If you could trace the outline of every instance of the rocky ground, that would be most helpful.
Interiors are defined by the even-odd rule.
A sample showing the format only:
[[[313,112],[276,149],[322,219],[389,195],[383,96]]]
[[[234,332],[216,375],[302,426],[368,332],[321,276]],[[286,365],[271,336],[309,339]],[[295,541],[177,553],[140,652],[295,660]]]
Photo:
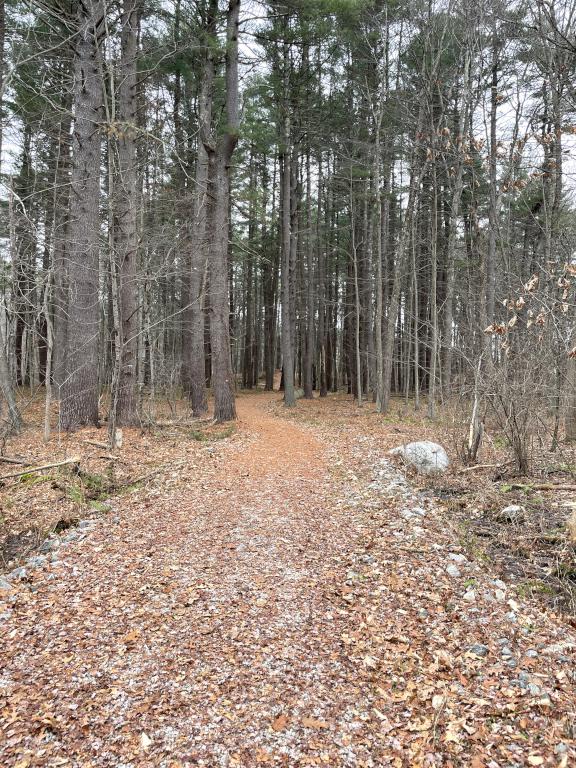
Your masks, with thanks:
[[[164,471],[127,495],[114,498],[100,514],[54,536],[0,588],[0,764],[8,766],[113,766],[117,768],[199,766],[469,766],[473,767],[569,766],[576,760],[576,634],[565,617],[543,609],[472,556],[443,507],[432,496],[418,493],[386,456],[382,440],[337,399],[326,405],[302,402],[288,414],[277,404],[278,395],[254,395],[239,398],[240,425],[235,437],[209,444],[175,445]]]

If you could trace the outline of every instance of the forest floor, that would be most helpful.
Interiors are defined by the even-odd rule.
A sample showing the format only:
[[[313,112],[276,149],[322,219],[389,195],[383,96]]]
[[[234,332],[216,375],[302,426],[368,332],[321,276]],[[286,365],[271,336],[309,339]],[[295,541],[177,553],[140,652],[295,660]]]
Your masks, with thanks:
[[[87,430],[50,446],[50,459],[81,455],[79,466],[3,479],[3,528],[14,531],[21,525],[25,499],[29,502],[32,562],[22,568],[20,581],[0,582],[0,764],[17,768],[65,766],[118,768],[212,766],[462,766],[472,767],[569,766],[576,760],[576,633],[569,618],[502,576],[499,565],[477,550],[450,503],[459,481],[416,489],[386,457],[386,450],[416,436],[417,422],[375,419],[371,408],[360,412],[343,395],[299,404],[292,412],[282,408],[278,393],[243,395],[238,399],[239,421],[236,428],[168,424],[156,433],[125,429],[124,446],[115,459],[98,446],[98,431]],[[30,431],[9,446],[13,455],[31,459],[36,445]],[[56,531],[34,556],[32,542],[47,526]],[[21,540],[4,549],[7,565]]]

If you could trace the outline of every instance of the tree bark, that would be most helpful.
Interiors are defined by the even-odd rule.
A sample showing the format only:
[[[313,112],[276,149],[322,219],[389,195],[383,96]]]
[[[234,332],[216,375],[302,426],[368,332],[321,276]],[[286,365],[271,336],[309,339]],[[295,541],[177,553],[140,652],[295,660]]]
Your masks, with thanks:
[[[100,171],[101,138],[100,129],[102,117],[103,92],[99,58],[99,41],[106,5],[100,0],[88,0],[77,8],[78,31],[75,41],[74,84],[74,127],[72,143],[72,166],[70,207],[66,249],[69,281],[68,324],[74,331],[68,338],[65,378],[62,388],[60,420],[62,428],[69,431],[85,425],[98,423],[98,348],[100,315],[98,289],[99,285]]]
[[[121,54],[120,79],[118,93],[118,118],[120,135],[117,142],[117,162],[116,195],[115,252],[120,278],[119,294],[120,324],[118,341],[121,345],[116,424],[121,426],[138,423],[137,402],[138,303],[138,181],[136,140],[137,136],[137,65],[139,26],[141,9],[140,0],[124,0],[122,12]]]
[[[211,242],[209,263],[210,271],[210,333],[212,364],[212,377],[215,400],[214,415],[216,421],[223,422],[236,419],[234,388],[230,346],[228,258],[229,252],[230,163],[238,138],[238,32],[240,0],[230,0],[227,13],[226,88],[226,101],[225,106],[227,126],[215,144],[208,143],[206,147],[209,157],[209,175],[211,198],[209,209],[208,230]]]

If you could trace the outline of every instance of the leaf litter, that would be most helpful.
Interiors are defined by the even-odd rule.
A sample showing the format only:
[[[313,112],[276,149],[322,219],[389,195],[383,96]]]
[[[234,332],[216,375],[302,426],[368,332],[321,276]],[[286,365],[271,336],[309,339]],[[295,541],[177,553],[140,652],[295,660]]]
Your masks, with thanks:
[[[378,431],[370,432],[343,401],[301,403],[293,414],[280,409],[276,395],[241,396],[239,433],[210,453],[200,444],[182,451],[178,468],[154,477],[146,487],[114,500],[112,511],[11,593],[0,593],[0,763],[9,766],[160,766],[395,766],[568,766],[576,759],[575,635],[562,617],[524,600],[480,563],[463,554],[448,521],[430,498],[419,495],[385,456]]]

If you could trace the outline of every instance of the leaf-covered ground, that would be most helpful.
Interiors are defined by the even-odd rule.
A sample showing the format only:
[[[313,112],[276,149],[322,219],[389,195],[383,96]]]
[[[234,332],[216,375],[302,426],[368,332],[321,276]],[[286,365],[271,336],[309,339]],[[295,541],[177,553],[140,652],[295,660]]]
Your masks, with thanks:
[[[350,406],[336,398],[326,404],[300,402],[294,413],[283,412],[274,394],[239,398],[240,425],[232,440],[173,442],[164,469],[144,486],[113,498],[110,511],[78,530],[12,591],[0,592],[0,762],[1,766],[108,766],[116,768],[199,766],[472,766],[569,766],[576,760],[576,636],[566,619],[541,610],[491,573],[487,565],[470,559],[443,513],[430,497],[419,496],[386,459],[380,431],[369,431],[361,418],[350,418]]]

